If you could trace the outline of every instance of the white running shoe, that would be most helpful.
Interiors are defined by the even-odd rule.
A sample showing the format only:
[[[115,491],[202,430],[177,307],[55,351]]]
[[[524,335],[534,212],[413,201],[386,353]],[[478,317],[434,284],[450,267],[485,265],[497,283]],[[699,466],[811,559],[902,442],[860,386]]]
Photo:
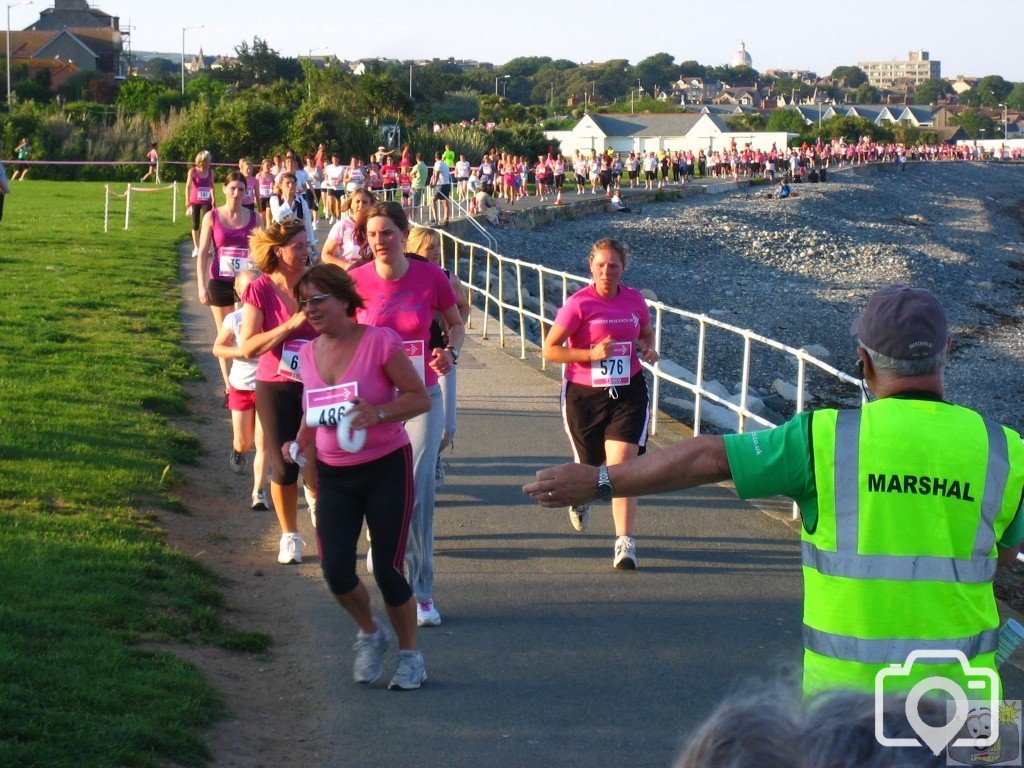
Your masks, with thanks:
[[[279,564],[288,564],[292,563],[299,564],[302,562],[302,550],[303,542],[298,533],[286,533],[281,536],[278,559]]]
[[[441,617],[432,600],[417,603],[417,627],[433,627],[440,626],[441,622]]]
[[[375,634],[365,635],[362,631],[358,632],[353,648],[356,653],[353,668],[353,678],[355,682],[363,684],[371,684],[377,681],[382,675],[382,659],[390,644],[389,631],[381,625]]]
[[[616,541],[614,551],[613,567],[620,570],[635,570],[637,567],[637,560],[635,539],[629,536],[619,536]]]
[[[261,487],[259,490],[252,494],[251,505],[251,509],[255,511],[265,511],[269,509],[266,496],[265,490]]]
[[[389,690],[415,690],[428,680],[421,651],[401,650],[399,654],[399,661],[396,671],[389,684]]]
[[[569,506],[569,516],[571,524],[576,531],[582,532],[587,529],[589,521],[589,505]]]

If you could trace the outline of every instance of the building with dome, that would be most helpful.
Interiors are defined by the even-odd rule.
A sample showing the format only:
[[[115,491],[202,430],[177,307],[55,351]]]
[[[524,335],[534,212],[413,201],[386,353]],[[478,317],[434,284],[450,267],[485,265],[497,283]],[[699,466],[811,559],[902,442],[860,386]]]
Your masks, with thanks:
[[[745,48],[745,42],[741,42],[740,49],[735,54],[732,60],[731,67],[745,67],[752,68],[752,58]]]

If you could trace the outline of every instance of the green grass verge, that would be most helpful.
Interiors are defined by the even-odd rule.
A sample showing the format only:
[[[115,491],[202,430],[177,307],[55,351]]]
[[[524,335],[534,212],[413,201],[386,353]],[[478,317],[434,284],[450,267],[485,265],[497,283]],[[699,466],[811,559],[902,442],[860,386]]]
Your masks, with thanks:
[[[131,231],[123,231],[124,201],[114,200],[110,233],[103,234],[103,184],[31,181],[14,183],[0,225],[0,269],[7,285],[0,309],[0,708],[0,766],[123,766],[202,765],[209,756],[198,732],[221,714],[221,701],[194,668],[166,652],[146,649],[147,642],[210,643],[237,650],[262,651],[270,641],[265,635],[233,632],[221,619],[222,598],[214,574],[166,546],[148,511],[156,507],[182,511],[163,475],[166,467],[194,461],[201,449],[195,436],[169,426],[168,418],[188,413],[182,381],[200,377],[183,347],[175,243],[187,235],[187,222],[170,222],[170,192],[135,195]]]

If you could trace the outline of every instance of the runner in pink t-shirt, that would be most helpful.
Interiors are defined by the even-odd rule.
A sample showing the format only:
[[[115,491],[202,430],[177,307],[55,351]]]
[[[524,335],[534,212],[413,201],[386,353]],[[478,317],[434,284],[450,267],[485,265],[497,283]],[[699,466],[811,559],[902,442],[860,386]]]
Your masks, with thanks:
[[[542,347],[545,360],[567,364],[562,393],[563,420],[577,462],[596,466],[623,463],[644,452],[649,418],[649,399],[640,359],[652,364],[659,359],[648,309],[640,292],[619,283],[628,258],[628,248],[617,240],[605,239],[595,243],[588,258],[594,284],[575,293],[559,311]],[[637,502],[635,498],[611,498],[617,539],[614,550],[614,568],[635,570],[637,562],[633,531]],[[575,530],[584,531],[589,521],[589,505],[569,507],[570,520]]]
[[[322,571],[333,596],[358,624],[353,676],[357,683],[373,683],[382,675],[382,659],[392,636],[373,616],[368,593],[356,573],[355,549],[364,520],[371,535],[376,560],[373,572],[398,640],[399,661],[390,689],[418,689],[427,677],[417,640],[416,601],[403,569],[412,511],[412,453],[403,422],[427,411],[431,405],[424,386],[404,352],[402,342],[392,330],[358,324],[353,318],[362,301],[349,274],[337,265],[323,264],[310,268],[294,289],[313,329],[323,334],[303,348],[299,356],[304,385],[302,425],[293,443],[284,444],[281,454],[299,459],[315,439],[318,494],[316,525]]]

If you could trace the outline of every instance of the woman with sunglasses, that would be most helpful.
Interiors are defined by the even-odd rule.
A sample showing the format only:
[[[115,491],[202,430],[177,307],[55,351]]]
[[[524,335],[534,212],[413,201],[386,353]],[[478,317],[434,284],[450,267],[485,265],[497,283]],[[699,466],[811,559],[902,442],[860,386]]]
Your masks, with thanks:
[[[234,282],[237,274],[252,267],[249,250],[249,238],[253,230],[261,226],[260,217],[242,205],[246,189],[246,179],[239,171],[231,171],[224,180],[223,190],[226,203],[208,212],[203,218],[198,250],[196,274],[199,301],[211,308],[216,330],[219,332],[227,315],[233,311],[235,302]],[[219,358],[225,393],[229,392],[227,359]],[[214,248],[211,259],[211,243]]]
[[[457,305],[457,299],[448,278],[438,266],[408,258],[405,251],[410,224],[400,203],[389,202],[372,205],[367,214],[367,239],[373,255],[373,261],[350,271],[365,305],[357,311],[357,320],[368,325],[389,327],[397,332],[414,367],[425,384],[431,403],[429,411],[409,421],[406,425],[412,445],[415,499],[407,560],[410,580],[417,602],[417,622],[419,626],[437,626],[442,621],[433,601],[434,572],[433,557],[433,526],[436,460],[444,425],[443,407],[438,376],[449,372],[457,360],[464,338],[464,327]],[[448,330],[448,344],[444,348],[430,345],[430,330],[435,311],[440,314]]]
[[[349,274],[337,265],[323,264],[312,267],[297,283],[294,294],[310,325],[322,335],[301,349],[298,363],[304,384],[303,421],[294,442],[284,445],[282,455],[291,460],[294,445],[303,454],[316,443],[318,502],[316,527],[322,571],[333,596],[358,624],[353,675],[357,683],[371,684],[382,676],[381,660],[391,641],[391,632],[375,620],[366,588],[356,574],[356,545],[364,520],[372,536],[378,562],[373,574],[385,602],[385,609],[398,640],[399,663],[389,689],[416,690],[427,679],[422,655],[418,650],[415,600],[403,570],[412,506],[412,450],[403,422],[425,413],[431,406],[424,385],[404,351],[401,339],[391,328],[362,325],[353,319],[363,303]],[[362,447],[340,447],[339,430],[366,431]]]
[[[243,306],[240,352],[246,358],[259,357],[256,374],[256,411],[264,431],[268,455],[271,462],[271,497],[282,531],[278,559],[280,563],[301,563],[303,543],[297,529],[298,466],[285,462],[280,447],[296,434],[301,422],[303,389],[299,372],[298,350],[319,334],[306,320],[294,297],[295,288],[306,269],[309,245],[304,224],[298,219],[274,222],[265,230],[255,230],[250,239],[252,259],[263,274],[249,285],[242,296]]]

